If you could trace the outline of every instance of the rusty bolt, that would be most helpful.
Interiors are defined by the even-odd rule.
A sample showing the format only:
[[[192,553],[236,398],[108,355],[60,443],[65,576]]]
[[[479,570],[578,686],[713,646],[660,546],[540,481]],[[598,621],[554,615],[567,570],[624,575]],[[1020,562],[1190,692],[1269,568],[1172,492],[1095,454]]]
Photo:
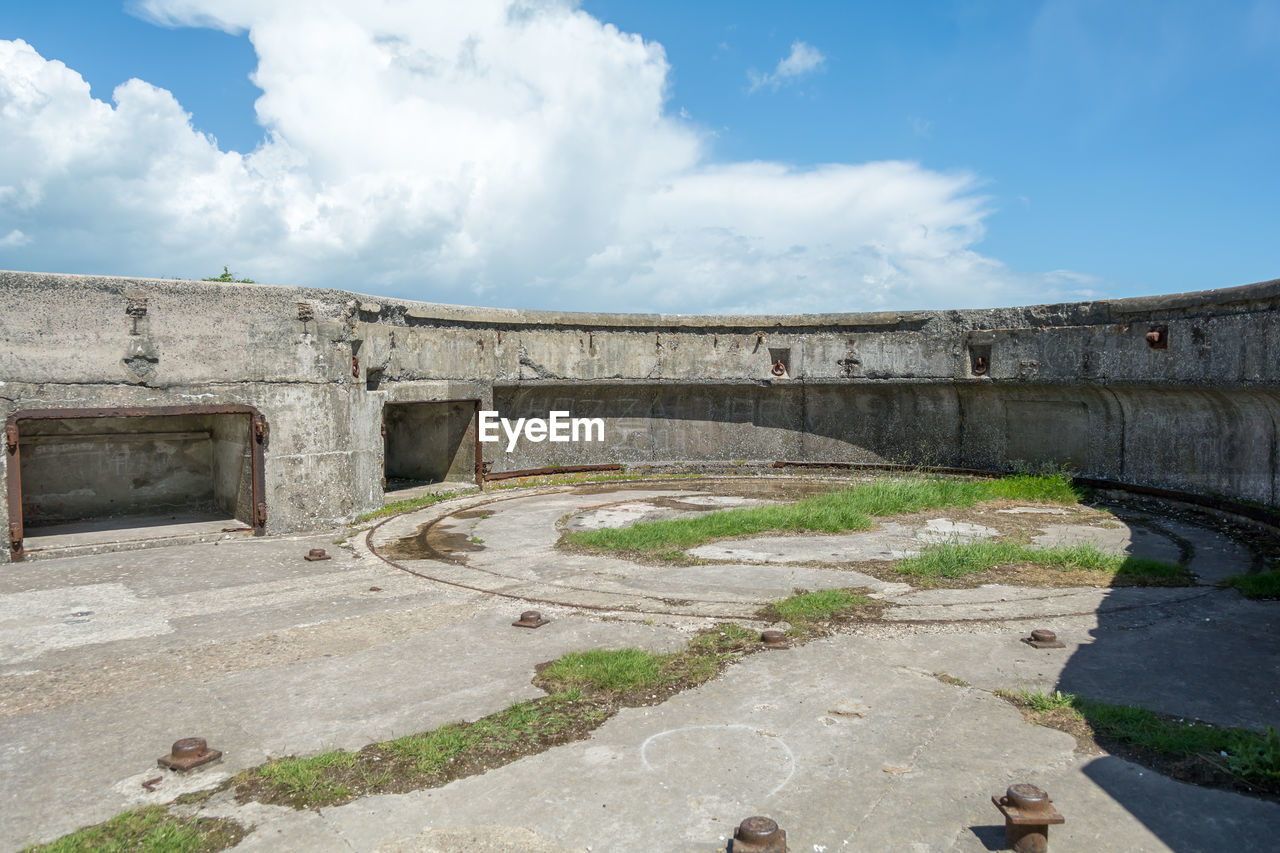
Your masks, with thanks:
[[[753,816],[742,821],[735,831],[731,849],[735,853],[787,853],[786,834],[773,819],[762,816]]]
[[[517,627],[536,629],[551,621],[541,617],[540,611],[530,610],[522,613],[519,620],[510,624]]]
[[[156,760],[159,766],[178,771],[186,771],[222,758],[222,753],[217,750],[209,749],[204,738],[190,737],[178,740],[172,746],[170,754]]]
[[[1058,640],[1054,631],[1047,629],[1036,629],[1031,632],[1030,637],[1024,638],[1023,642],[1040,649],[1049,648],[1065,648],[1064,644]]]
[[[322,548],[311,548],[304,557],[305,560],[310,561],[318,561],[331,559],[331,556],[327,554],[326,550]]]
[[[16,424],[8,424],[5,428],[5,440],[7,451],[12,454],[17,452],[19,444],[19,431]]]
[[[789,643],[784,632],[777,630],[767,630],[762,633],[761,638],[766,649],[785,649],[789,648]]]
[[[1066,820],[1053,806],[1051,800],[1043,789],[1031,784],[1019,783],[1009,787],[1003,797],[992,797],[992,802],[1006,819],[1005,845],[1018,853],[1046,853],[1048,846],[1048,825],[1063,824]]]

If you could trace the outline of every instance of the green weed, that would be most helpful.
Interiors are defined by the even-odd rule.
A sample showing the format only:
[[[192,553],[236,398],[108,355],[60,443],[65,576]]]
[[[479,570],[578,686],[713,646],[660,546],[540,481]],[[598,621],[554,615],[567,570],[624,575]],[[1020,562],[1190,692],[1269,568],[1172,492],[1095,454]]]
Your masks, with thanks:
[[[921,578],[956,578],[978,573],[1003,565],[1030,564],[1066,571],[1085,571],[1109,574],[1119,579],[1135,581],[1186,581],[1190,578],[1185,567],[1147,558],[1113,554],[1088,543],[1044,548],[1007,542],[987,542],[971,543],[945,543],[928,546],[918,554],[898,561],[893,567],[896,572]]]
[[[664,552],[674,548],[683,550],[717,539],[746,536],[772,531],[834,533],[869,529],[872,517],[894,515],[942,507],[968,507],[987,500],[1010,499],[1074,503],[1080,496],[1064,473],[1045,475],[1016,475],[996,480],[971,480],[919,477],[879,480],[805,498],[791,504],[762,506],[712,512],[689,518],[642,523],[623,528],[611,528],[567,534],[566,541],[577,546],[606,551]]]
[[[1229,577],[1219,582],[1220,586],[1235,588],[1244,596],[1255,599],[1275,599],[1280,598],[1280,570],[1276,570],[1257,574],[1242,574]]]
[[[1204,756],[1213,764],[1225,767],[1241,780],[1274,789],[1280,782],[1280,731],[1270,726],[1263,732],[1237,728],[1220,727],[1202,722],[1171,717],[1136,706],[1106,703],[1056,691],[1052,693],[1000,691],[1001,695],[1038,713],[1067,709],[1088,724],[1095,734],[1106,736],[1137,747],[1174,758]]]
[[[25,847],[25,853],[150,853],[210,853],[233,846],[247,834],[242,826],[227,819],[180,817],[170,814],[164,806],[154,805],[124,812],[102,823],[80,829],[50,843]]]

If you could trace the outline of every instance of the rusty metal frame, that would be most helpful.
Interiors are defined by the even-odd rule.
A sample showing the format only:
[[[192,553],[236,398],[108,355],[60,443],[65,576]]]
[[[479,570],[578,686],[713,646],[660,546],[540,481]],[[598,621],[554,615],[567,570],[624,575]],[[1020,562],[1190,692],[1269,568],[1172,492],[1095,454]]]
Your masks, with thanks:
[[[21,464],[19,444],[20,424],[26,421],[192,415],[244,414],[249,416],[248,435],[251,472],[251,526],[257,536],[264,535],[267,516],[265,481],[265,449],[269,439],[269,426],[261,412],[253,406],[232,404],[141,407],[33,409],[18,411],[5,421],[5,451],[7,458],[6,486],[8,505],[8,543],[14,562],[24,557],[23,543],[24,533],[22,510]]]
[[[525,477],[591,472],[622,471],[624,466],[618,464],[599,464],[595,465],[556,466],[484,474],[484,481],[497,481]]]
[[[383,441],[383,468],[382,485],[384,496],[386,491],[386,454],[385,450],[386,428],[386,410],[390,406],[455,403],[470,403],[473,407],[473,435],[474,483],[483,489],[485,479],[480,438],[479,414],[482,400],[478,398],[452,398],[450,399],[415,400],[389,400],[384,402],[381,411],[381,433]]]

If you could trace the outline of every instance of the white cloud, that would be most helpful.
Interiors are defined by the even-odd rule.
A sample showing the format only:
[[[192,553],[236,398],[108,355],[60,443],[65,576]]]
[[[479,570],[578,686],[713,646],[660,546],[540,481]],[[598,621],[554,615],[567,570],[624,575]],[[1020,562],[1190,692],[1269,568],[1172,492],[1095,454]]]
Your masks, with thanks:
[[[773,72],[764,74],[754,71],[748,71],[748,76],[751,81],[750,91],[754,92],[766,86],[776,90],[782,85],[819,69],[825,64],[826,57],[820,50],[800,40],[792,42],[790,54],[778,62]]]
[[[32,241],[20,229],[12,229],[7,235],[0,239],[0,248],[10,248],[24,246]]]
[[[908,120],[913,132],[918,136],[925,138],[931,137],[934,123],[934,121],[915,116],[911,116]]]
[[[988,211],[975,176],[939,173],[908,162],[837,164],[802,170],[775,163],[710,164],[703,130],[665,111],[669,68],[661,46],[601,23],[567,2],[535,0],[405,4],[396,0],[277,0],[145,0],[140,11],[168,25],[198,24],[249,33],[259,58],[257,115],[268,139],[253,152],[224,151],[197,130],[171,93],[135,79],[116,87],[111,105],[93,98],[80,75],[21,41],[0,41],[0,235],[0,267],[133,275],[214,275],[225,264],[259,281],[340,287],[426,300],[565,309],[695,311],[759,310],[816,311],[1028,302],[1079,294],[1080,282],[1061,277],[1020,277],[975,252]]]

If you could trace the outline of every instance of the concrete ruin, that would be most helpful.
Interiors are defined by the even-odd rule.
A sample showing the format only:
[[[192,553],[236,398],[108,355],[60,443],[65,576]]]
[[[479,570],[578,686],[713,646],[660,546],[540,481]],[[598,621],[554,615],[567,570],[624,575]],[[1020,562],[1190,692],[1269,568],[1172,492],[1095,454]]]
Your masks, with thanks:
[[[186,521],[196,530],[283,533],[337,526],[384,504],[384,483],[474,482],[505,473],[562,466],[761,466],[779,462],[928,465],[993,470],[1054,463],[1096,480],[1276,507],[1280,495],[1280,281],[1177,295],[1007,309],[770,316],[579,314],[462,307],[381,298],[344,291],[242,284],[1,272],[0,415],[6,419],[3,511],[10,525],[3,561],[33,551],[32,540],[69,522],[123,525]],[[605,420],[605,442],[480,444],[474,419],[483,408],[511,417],[545,417],[553,409]]]

